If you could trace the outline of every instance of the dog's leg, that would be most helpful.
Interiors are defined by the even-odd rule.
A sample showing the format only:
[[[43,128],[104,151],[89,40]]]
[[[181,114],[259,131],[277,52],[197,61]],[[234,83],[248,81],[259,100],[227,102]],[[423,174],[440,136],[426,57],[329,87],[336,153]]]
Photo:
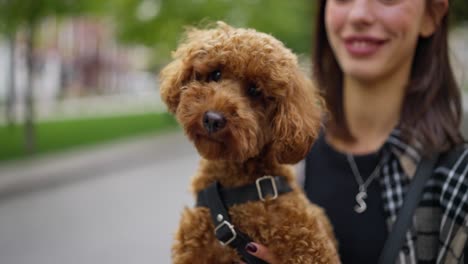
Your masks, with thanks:
[[[172,248],[172,258],[174,264],[212,264],[216,263],[225,264],[231,264],[235,261],[241,260],[232,248],[222,246],[214,236],[214,227],[207,208],[200,208],[190,209],[186,208],[183,212],[178,231],[175,236],[175,242]]]

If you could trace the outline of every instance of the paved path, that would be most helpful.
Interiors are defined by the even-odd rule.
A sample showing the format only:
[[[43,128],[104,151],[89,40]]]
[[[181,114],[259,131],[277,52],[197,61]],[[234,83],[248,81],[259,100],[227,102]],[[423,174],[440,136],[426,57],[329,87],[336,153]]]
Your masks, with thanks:
[[[170,247],[173,232],[178,224],[179,215],[184,205],[193,205],[192,197],[187,191],[189,180],[197,165],[198,155],[181,133],[159,137],[150,137],[94,149],[46,157],[37,160],[0,166],[0,248],[0,264],[89,264],[170,263]]]

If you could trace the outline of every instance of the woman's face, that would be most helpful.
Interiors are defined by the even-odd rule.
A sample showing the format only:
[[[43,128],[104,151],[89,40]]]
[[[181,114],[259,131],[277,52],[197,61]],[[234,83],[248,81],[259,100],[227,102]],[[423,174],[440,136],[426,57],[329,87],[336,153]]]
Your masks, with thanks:
[[[346,77],[350,77],[362,81],[373,81],[389,77],[396,73],[404,70],[409,73],[418,38],[421,35],[430,35],[429,25],[432,21],[426,10],[426,0],[328,0],[326,6],[325,20],[327,35],[338,62]]]

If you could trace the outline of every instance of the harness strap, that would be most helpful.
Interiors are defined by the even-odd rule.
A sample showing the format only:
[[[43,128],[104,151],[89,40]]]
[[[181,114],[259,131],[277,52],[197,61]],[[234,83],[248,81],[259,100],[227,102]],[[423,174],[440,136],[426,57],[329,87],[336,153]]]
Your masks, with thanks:
[[[275,199],[279,195],[293,191],[286,178],[281,176],[265,176],[258,179],[255,184],[252,184],[234,188],[218,188],[223,204],[228,208],[234,205],[241,204],[251,201],[257,201],[262,200]],[[209,207],[205,198],[202,194],[206,190],[203,190],[198,193],[196,206]]]
[[[245,248],[248,243],[252,241],[247,235],[243,233],[233,226],[227,210],[220,196],[220,184],[216,181],[198,195],[203,196],[203,200],[207,203],[207,206],[210,210],[211,217],[215,227],[215,235],[222,245],[228,245],[233,248],[236,249],[242,258],[242,260],[250,264],[267,264],[267,263],[248,253]]]

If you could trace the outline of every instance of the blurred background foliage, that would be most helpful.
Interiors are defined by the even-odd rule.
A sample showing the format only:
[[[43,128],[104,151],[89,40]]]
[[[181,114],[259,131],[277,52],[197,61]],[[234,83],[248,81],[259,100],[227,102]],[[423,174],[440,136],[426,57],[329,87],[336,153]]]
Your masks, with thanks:
[[[310,47],[313,7],[310,0],[296,0],[292,1],[274,0],[195,0],[191,1],[183,0],[120,0],[116,15],[117,28],[119,38],[127,43],[141,43],[154,48],[155,54],[158,58],[167,58],[170,50],[174,50],[178,41],[186,25],[203,25],[209,21],[222,20],[229,24],[239,27],[251,27],[263,32],[270,33],[285,42],[288,47],[299,53],[309,53]]]
[[[39,23],[44,18],[51,16],[61,17],[76,16],[86,14],[111,19],[115,24],[118,40],[127,45],[143,45],[152,49],[154,64],[158,65],[169,58],[170,51],[175,49],[177,42],[187,25],[203,25],[210,21],[222,20],[234,26],[243,27],[252,27],[260,31],[270,33],[281,40],[296,53],[309,54],[314,23],[315,5],[315,0],[295,0],[291,1],[277,0],[97,0],[0,0],[0,30],[6,33],[14,31],[21,27]],[[450,0],[453,22],[457,24],[468,20],[468,1],[464,0]]]
[[[461,23],[465,23],[465,25],[468,21],[468,1],[464,0],[450,0],[449,2],[450,4],[452,20],[452,24],[457,25]]]

